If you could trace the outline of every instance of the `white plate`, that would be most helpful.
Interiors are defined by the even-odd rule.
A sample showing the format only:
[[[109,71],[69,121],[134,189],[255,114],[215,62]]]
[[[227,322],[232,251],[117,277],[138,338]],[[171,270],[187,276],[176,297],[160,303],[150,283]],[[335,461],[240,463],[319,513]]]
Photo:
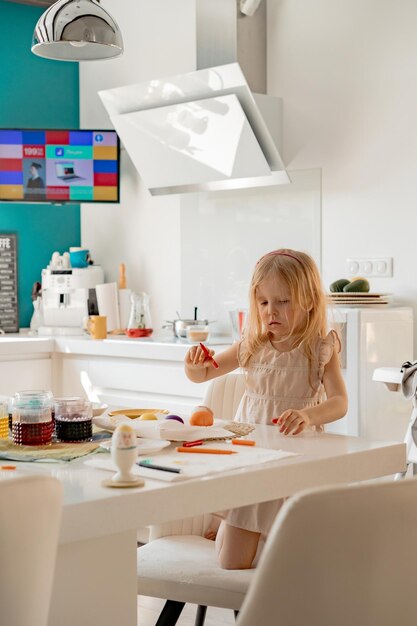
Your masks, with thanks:
[[[108,409],[108,405],[103,403],[98,403],[94,402],[92,403],[93,417],[97,417],[101,415]]]
[[[170,445],[170,441],[160,440],[147,439],[143,438],[137,438],[138,456],[152,454],[158,452],[166,447]],[[107,440],[100,443],[100,447],[110,451],[111,445],[111,440]]]
[[[390,293],[363,292],[332,292],[325,294],[331,298],[337,298],[335,299],[346,297],[357,299],[378,298],[387,298],[393,295]]]

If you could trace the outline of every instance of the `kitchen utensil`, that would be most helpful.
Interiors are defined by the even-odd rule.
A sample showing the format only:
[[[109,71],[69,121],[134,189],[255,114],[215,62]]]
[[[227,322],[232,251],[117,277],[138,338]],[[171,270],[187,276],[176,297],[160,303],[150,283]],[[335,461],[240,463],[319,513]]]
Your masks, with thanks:
[[[187,338],[187,326],[200,325],[206,325],[212,323],[205,319],[201,320],[184,319],[180,318],[172,321],[168,320],[163,326],[163,328],[172,328],[174,335],[178,338]]]
[[[8,407],[6,402],[0,401],[0,439],[7,439],[9,432],[9,424]]]
[[[153,331],[150,310],[149,296],[147,293],[143,292],[136,294],[132,292],[131,297],[131,310],[126,334],[130,337],[147,337],[151,335]]]
[[[119,265],[119,279],[118,288],[121,289],[126,289],[126,281],[125,266],[124,262]]]
[[[248,313],[246,309],[236,309],[229,312],[230,318],[232,326],[232,331],[233,341],[240,341],[243,335],[247,321],[247,315]]]
[[[194,324],[186,326],[186,334],[187,338],[190,343],[197,343],[201,341],[207,341],[209,336],[209,332],[208,325],[200,325]]]
[[[13,442],[17,445],[47,445],[51,443],[54,424],[52,417],[52,409],[53,397],[51,392],[42,390],[38,391],[28,391],[15,392],[12,404],[12,432]]]
[[[168,415],[170,411],[164,409],[139,408],[141,409],[120,409],[108,412],[108,415],[111,417],[118,415],[123,415],[132,419],[134,419],[138,417],[144,413],[149,412],[159,413]]]
[[[56,398],[54,406],[55,408],[55,427],[57,440],[63,442],[71,442],[92,441],[92,403],[81,398],[72,397],[70,398]]]
[[[69,252],[71,267],[76,268],[83,268],[88,267],[89,261],[89,251],[88,249],[72,247]]]
[[[106,339],[107,335],[107,317],[100,315],[95,315],[89,317],[87,324],[87,329],[92,339]]]

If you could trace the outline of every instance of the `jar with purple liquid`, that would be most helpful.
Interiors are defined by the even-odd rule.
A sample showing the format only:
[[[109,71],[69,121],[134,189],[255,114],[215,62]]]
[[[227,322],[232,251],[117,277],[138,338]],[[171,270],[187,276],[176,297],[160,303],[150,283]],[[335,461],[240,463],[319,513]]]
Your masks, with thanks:
[[[56,398],[54,403],[55,415],[55,431],[57,441],[64,442],[83,442],[92,440],[92,403],[82,398],[74,397],[68,397],[66,398]]]
[[[17,445],[47,445],[51,443],[54,426],[52,415],[52,403],[53,397],[50,391],[29,390],[31,391],[24,391],[16,392],[13,398],[11,406],[12,420],[12,434],[13,442]]]

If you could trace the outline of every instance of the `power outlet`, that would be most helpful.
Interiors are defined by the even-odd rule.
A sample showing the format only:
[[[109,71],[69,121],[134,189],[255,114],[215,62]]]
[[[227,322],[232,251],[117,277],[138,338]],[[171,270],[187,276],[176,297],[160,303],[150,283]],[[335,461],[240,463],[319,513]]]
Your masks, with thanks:
[[[373,258],[355,258],[347,258],[345,266],[346,268],[347,276],[376,277],[384,278],[393,276],[393,257]]]

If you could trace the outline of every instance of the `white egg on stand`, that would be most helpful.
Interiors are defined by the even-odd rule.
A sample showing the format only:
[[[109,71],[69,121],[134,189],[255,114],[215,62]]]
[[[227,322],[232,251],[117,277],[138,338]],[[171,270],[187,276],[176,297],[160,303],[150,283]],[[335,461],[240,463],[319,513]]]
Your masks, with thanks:
[[[138,456],[136,434],[132,427],[128,424],[120,424],[115,430],[112,437],[111,448],[111,458],[118,470],[111,480],[107,480],[102,483],[106,486],[119,487],[135,487],[144,485],[143,479],[132,473],[132,467],[136,464]]]

